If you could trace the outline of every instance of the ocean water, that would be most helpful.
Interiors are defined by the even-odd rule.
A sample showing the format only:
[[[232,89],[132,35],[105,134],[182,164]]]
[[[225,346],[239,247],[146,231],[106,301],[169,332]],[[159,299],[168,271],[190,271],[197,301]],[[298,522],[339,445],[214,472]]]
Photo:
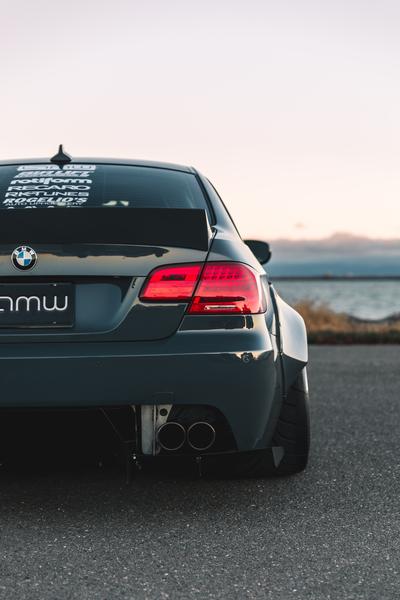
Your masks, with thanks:
[[[290,304],[306,299],[325,304],[338,312],[343,312],[364,319],[381,319],[400,312],[400,280],[369,280],[365,281],[353,280],[285,280],[273,279],[274,285],[283,299]]]

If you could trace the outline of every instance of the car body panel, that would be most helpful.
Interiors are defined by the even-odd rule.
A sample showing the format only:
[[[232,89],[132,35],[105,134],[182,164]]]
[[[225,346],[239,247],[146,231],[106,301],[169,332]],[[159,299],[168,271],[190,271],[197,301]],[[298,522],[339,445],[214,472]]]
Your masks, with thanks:
[[[57,343],[0,344],[0,374],[2,378],[2,392],[0,403],[1,407],[57,407],[143,405],[159,404],[161,396],[169,395],[172,404],[206,405],[218,408],[228,420],[240,450],[249,450],[263,447],[270,414],[275,400],[277,365],[270,339],[266,336],[262,315],[257,315],[251,324],[235,330],[192,331],[184,328],[175,335],[157,343],[149,342]]]
[[[10,259],[12,253],[16,246],[9,244],[0,246],[0,277],[24,277],[28,279],[34,277],[77,276],[100,277],[105,276],[116,277],[121,276],[138,277],[146,277],[155,267],[172,264],[198,262],[203,262],[207,256],[207,252],[193,249],[155,246],[127,245],[115,245],[111,246],[87,244],[72,245],[63,245],[35,244],[34,248],[39,257],[34,270],[25,272],[16,271]]]
[[[272,333],[276,336],[282,360],[282,365],[284,376],[284,388],[286,392],[297,378],[300,372],[308,362],[308,347],[306,327],[303,318],[279,296],[272,284],[270,284],[271,301],[273,302],[276,319],[272,328]]]

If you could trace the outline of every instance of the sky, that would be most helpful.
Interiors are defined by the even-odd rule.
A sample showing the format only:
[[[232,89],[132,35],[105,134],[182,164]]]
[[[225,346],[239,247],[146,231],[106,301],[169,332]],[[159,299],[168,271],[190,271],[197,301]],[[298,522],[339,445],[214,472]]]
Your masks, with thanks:
[[[400,3],[396,0],[167,0],[70,0],[66,3],[47,0],[0,0],[0,159],[52,156],[61,142],[72,156],[99,156],[153,159],[193,165],[211,179],[229,208],[243,236],[264,238],[321,238],[340,231],[380,238],[399,238],[400,191]]]

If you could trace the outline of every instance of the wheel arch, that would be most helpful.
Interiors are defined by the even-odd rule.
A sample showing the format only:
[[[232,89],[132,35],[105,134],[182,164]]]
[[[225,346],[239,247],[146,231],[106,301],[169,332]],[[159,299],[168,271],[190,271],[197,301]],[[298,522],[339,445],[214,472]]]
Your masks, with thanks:
[[[308,362],[308,347],[306,327],[303,319],[300,314],[282,299],[276,291],[274,287],[270,283],[270,291],[274,306],[276,335],[279,349],[281,355],[284,378],[284,386],[286,390],[293,384],[297,377]]]

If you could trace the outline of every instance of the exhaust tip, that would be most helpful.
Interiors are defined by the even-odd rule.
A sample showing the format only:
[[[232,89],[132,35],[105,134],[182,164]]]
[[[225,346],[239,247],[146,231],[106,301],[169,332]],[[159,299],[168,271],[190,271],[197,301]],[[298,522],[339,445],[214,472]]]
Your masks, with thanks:
[[[191,448],[195,450],[202,451],[209,449],[214,443],[216,437],[216,433],[214,427],[206,422],[199,421],[191,425],[188,430],[187,434],[188,442]]]
[[[162,449],[169,451],[175,451],[180,449],[184,445],[186,438],[186,433],[184,427],[180,424],[176,422],[166,422],[158,429],[156,438],[158,443]]]

